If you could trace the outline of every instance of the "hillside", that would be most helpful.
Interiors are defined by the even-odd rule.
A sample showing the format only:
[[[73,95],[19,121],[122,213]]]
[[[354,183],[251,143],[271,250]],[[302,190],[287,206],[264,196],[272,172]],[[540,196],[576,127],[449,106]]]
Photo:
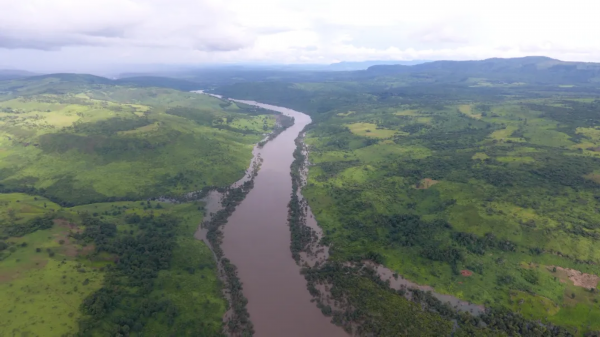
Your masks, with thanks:
[[[76,93],[86,90],[100,89],[106,86],[157,87],[188,91],[199,89],[200,84],[178,79],[159,77],[133,77],[122,79],[113,80],[95,75],[63,73],[45,75],[22,77],[11,77],[4,80],[0,79],[0,98],[17,97],[38,94],[61,94]]]
[[[513,82],[522,82],[534,84],[587,84],[600,82],[600,63],[566,62],[546,57],[528,57],[507,59],[495,58],[478,61],[436,61],[411,66],[393,65],[378,65],[370,67],[367,71],[372,75],[380,75],[385,76],[403,74],[428,76],[437,81],[471,81],[477,77],[482,83],[486,80]]]
[[[20,70],[4,69],[0,69],[0,81],[17,79],[27,77],[36,76],[37,74],[31,72]]]
[[[0,100],[0,301],[7,304],[0,323],[0,332],[45,336],[114,334],[220,336],[226,304],[213,255],[207,246],[193,236],[204,216],[204,203],[185,200],[188,193],[216,186],[227,186],[244,176],[252,157],[252,148],[275,126],[275,116],[270,112],[219,100],[209,96],[163,88],[140,86],[89,75],[55,74],[0,82],[4,95]],[[157,202],[162,197],[179,199],[181,203]]]
[[[167,89],[148,89],[107,85],[110,81],[100,77],[67,75],[55,75],[26,80],[27,85],[17,89],[16,93],[41,91],[45,93],[18,97],[0,102],[0,124],[2,132],[2,156],[7,159],[1,163],[0,183],[5,191],[35,191],[61,203],[76,204],[102,201],[108,198],[133,199],[185,193],[205,187],[226,185],[244,172],[250,159],[250,149],[273,124],[273,118],[211,97]],[[222,164],[225,170],[217,169]],[[52,94],[59,91],[69,93]]]
[[[306,273],[310,282],[330,285],[333,298],[344,305],[331,313],[335,320],[364,336],[385,330],[387,335],[400,335],[420,322],[393,320],[391,312],[403,312],[416,302],[447,320],[458,320],[462,335],[584,336],[598,334],[600,262],[598,216],[600,189],[599,171],[600,91],[594,86],[597,64],[571,63],[536,57],[510,60],[495,59],[469,62],[435,62],[412,66],[376,66],[367,71],[381,74],[365,80],[285,83],[269,82],[224,86],[215,91],[230,97],[252,99],[295,108],[311,114],[315,123],[307,131],[310,161],[308,183],[303,193],[325,235],[323,242],[330,246],[331,261]],[[366,261],[377,262],[392,270],[388,275],[488,308],[486,314],[468,318],[417,292],[408,297],[387,287],[393,278],[381,281],[368,271]]]

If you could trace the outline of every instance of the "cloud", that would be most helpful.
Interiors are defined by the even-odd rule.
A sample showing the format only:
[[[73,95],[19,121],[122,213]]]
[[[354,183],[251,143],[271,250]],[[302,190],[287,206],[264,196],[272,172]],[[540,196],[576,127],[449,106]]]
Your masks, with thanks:
[[[0,47],[11,49],[34,49],[47,51],[58,50],[66,46],[75,46],[79,45],[98,46],[107,45],[108,41],[101,36],[90,36],[75,34],[52,35],[38,34],[35,39],[27,36],[16,34],[8,34],[4,32],[0,32]]]
[[[0,62],[15,67],[75,67],[79,70],[91,65],[115,63],[129,64],[172,63],[187,64],[228,62],[323,63],[346,60],[387,59],[477,59],[489,57],[509,57],[535,54],[573,60],[600,61],[600,39],[589,38],[593,32],[600,31],[600,21],[595,18],[600,9],[600,2],[592,0],[570,0],[568,7],[558,1],[536,0],[430,0],[412,1],[380,0],[358,1],[335,0],[19,0],[0,0]]]
[[[88,0],[84,1],[70,0],[55,0],[51,1],[37,0],[0,0],[3,9],[0,13],[0,48],[12,49],[23,48],[46,50],[54,50],[71,46],[93,46],[120,47],[125,45],[172,48],[189,48],[207,51],[229,51],[251,46],[255,38],[247,29],[236,22],[235,16],[224,6],[210,0]]]

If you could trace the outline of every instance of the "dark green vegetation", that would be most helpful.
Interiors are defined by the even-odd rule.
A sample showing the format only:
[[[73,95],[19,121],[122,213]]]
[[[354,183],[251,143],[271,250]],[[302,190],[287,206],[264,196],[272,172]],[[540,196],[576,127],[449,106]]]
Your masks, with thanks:
[[[309,182],[303,192],[325,233],[323,243],[330,245],[331,262],[317,271],[309,271],[318,282],[330,284],[333,298],[346,299],[359,315],[342,311],[338,323],[351,322],[365,334],[404,335],[412,322],[419,327],[439,326],[435,317],[410,309],[417,316],[403,324],[382,318],[393,308],[401,309],[411,305],[404,297],[387,290],[367,274],[350,277],[338,264],[366,260],[378,261],[413,282],[431,286],[437,291],[488,307],[491,311],[480,317],[489,325],[481,334],[501,333],[543,335],[529,330],[536,320],[544,323],[549,335],[582,335],[600,330],[600,308],[598,290],[600,250],[596,248],[600,234],[600,184],[600,92],[596,87],[597,72],[594,64],[555,64],[553,60],[531,58],[504,62],[500,60],[452,64],[438,63],[439,67],[411,73],[400,71],[366,80],[284,84],[278,83],[238,84],[218,89],[221,94],[294,108],[310,113],[315,122],[309,129],[306,141],[310,148]],[[307,235],[292,228],[292,251],[304,249]],[[462,325],[463,332],[478,326]]]
[[[2,313],[1,331],[44,336],[51,335],[113,336],[119,333],[123,335],[163,336],[172,333],[191,336],[218,336],[222,329],[222,317],[227,305],[221,293],[222,283],[218,280],[212,252],[201,242],[194,239],[193,234],[202,218],[201,203],[190,203],[175,205],[151,201],[102,203],[66,208],[62,208],[46,199],[19,194],[1,194],[2,211],[16,210],[16,225],[50,221],[48,228],[40,228],[23,235],[4,237],[0,263],[0,297],[3,303],[10,303]],[[3,225],[11,221],[3,217]],[[49,207],[56,211],[48,212]]]
[[[251,158],[252,147],[274,128],[275,116],[270,112],[201,95],[150,86],[176,87],[170,79],[155,79],[134,84],[112,81],[94,76],[65,74],[0,82],[0,254],[0,301],[5,304],[0,325],[0,335],[59,336],[63,335],[100,336],[219,336],[223,330],[222,317],[227,307],[213,254],[205,244],[192,237],[203,217],[203,204],[196,201],[176,204],[152,201],[161,196],[184,201],[196,198],[214,186],[228,186],[244,175]]]
[[[100,258],[115,261],[104,267],[105,276],[102,286],[84,300],[81,308],[83,315],[79,327],[79,335],[100,334],[109,335],[139,333],[145,335],[159,335],[171,334],[193,336],[213,336],[219,334],[221,329],[221,316],[225,302],[220,296],[219,285],[214,272],[216,267],[209,250],[201,243],[193,240],[196,222],[192,221],[187,226],[175,214],[195,215],[193,220],[199,221],[197,205],[180,205],[176,212],[163,212],[163,206],[159,211],[141,215],[126,208],[128,214],[121,217],[128,229],[120,233],[114,222],[96,218],[85,212],[80,217],[85,230],[71,235],[76,242],[95,246],[95,250],[87,258],[91,260]]]
[[[224,271],[228,289],[228,297],[232,310],[232,314],[228,321],[227,329],[232,335],[251,336],[254,334],[254,329],[246,307],[248,301],[243,292],[242,283],[237,274],[237,268],[224,255],[221,245],[223,234],[221,230],[222,226],[226,224],[228,219],[233,213],[237,207],[253,187],[255,177],[257,173],[256,170],[250,180],[243,183],[240,187],[234,188],[229,188],[223,191],[224,195],[221,204],[223,208],[216,212],[204,226],[207,230],[206,236],[212,247],[216,257],[221,265]]]

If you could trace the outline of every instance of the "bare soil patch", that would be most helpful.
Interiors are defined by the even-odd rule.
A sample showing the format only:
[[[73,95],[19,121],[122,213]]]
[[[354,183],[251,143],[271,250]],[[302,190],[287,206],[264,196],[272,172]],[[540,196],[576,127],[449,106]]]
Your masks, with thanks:
[[[46,266],[48,262],[48,258],[38,257],[34,257],[31,261],[22,263],[15,269],[11,271],[0,273],[0,283],[9,282],[13,280],[18,279],[22,275],[26,273],[31,270],[38,269],[42,269]]]
[[[439,183],[439,181],[431,179],[432,178],[424,178],[417,184],[415,186],[416,189],[427,189]]]
[[[583,176],[584,178],[595,182],[600,184],[600,174],[592,173],[591,173],[584,176]]]
[[[67,228],[75,232],[79,232],[81,231],[80,227],[73,223],[70,223],[68,220],[64,219],[56,219],[55,218],[54,223],[60,227]]]
[[[467,277],[468,277],[472,276],[473,272],[469,270],[461,270],[460,272],[462,276]]]
[[[72,232],[79,233],[81,232],[81,228],[75,224],[71,223],[64,219],[55,219],[54,221],[56,225],[65,229],[59,233],[55,234],[55,241],[60,243],[62,241],[61,247],[62,246],[61,250],[66,256],[71,257],[75,257],[79,255],[86,255],[93,251],[95,247],[93,244],[82,248],[74,242],[70,236]]]
[[[555,267],[557,271],[558,276],[562,279],[567,278],[572,281],[575,286],[581,287],[589,289],[597,287],[600,280],[600,277],[596,275],[583,273],[577,270],[555,266],[549,266],[550,270]]]

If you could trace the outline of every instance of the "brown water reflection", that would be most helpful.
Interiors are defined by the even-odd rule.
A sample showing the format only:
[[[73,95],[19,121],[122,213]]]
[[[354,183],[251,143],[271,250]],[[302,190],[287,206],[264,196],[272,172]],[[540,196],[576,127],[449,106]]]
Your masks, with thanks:
[[[290,172],[295,146],[294,141],[303,128],[312,121],[310,117],[294,110],[248,101],[241,102],[276,111],[295,118],[295,124],[259,150],[263,161],[253,188],[231,216],[223,230],[224,234],[222,248],[227,258],[236,266],[244,288],[243,292],[248,299],[247,307],[256,332],[256,336],[287,336],[292,337],[317,336],[348,336],[342,329],[330,323],[330,319],[324,316],[312,301],[304,278],[300,273],[300,268],[291,256],[290,245],[290,233],[287,223],[288,205],[292,191]]]

